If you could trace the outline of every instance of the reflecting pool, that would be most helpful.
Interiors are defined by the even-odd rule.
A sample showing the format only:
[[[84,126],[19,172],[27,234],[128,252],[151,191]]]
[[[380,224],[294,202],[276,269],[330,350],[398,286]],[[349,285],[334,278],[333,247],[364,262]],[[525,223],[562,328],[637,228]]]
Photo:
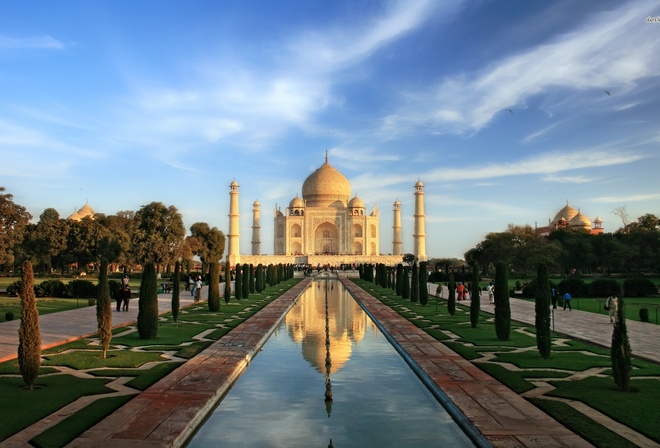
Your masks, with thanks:
[[[337,280],[321,280],[311,284],[218,406],[189,442],[188,447],[327,447],[332,439],[333,447],[403,447],[474,446],[360,307]]]

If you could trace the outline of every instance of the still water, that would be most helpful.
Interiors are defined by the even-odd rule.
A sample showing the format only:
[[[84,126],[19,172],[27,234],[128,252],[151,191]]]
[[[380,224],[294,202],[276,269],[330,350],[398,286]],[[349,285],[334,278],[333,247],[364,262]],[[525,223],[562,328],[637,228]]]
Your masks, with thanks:
[[[337,280],[314,281],[298,301],[212,414],[189,442],[188,447],[327,447],[332,439],[333,447],[405,447],[474,446],[349,294]],[[332,401],[326,400],[326,392],[332,392]]]

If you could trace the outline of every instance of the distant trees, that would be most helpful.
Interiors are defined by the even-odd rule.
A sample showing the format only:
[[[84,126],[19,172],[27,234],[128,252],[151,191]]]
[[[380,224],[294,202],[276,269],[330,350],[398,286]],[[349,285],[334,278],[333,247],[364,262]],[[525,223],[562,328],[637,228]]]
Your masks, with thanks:
[[[0,186],[0,265],[12,265],[14,262],[14,255],[15,247],[19,245],[22,241],[26,227],[32,217],[23,206],[18,205],[13,202],[13,195],[4,193],[6,188]]]
[[[159,202],[153,202],[142,207],[135,215],[134,229],[131,238],[132,249],[138,262],[143,263],[151,262],[155,265],[159,265],[173,261],[177,251],[183,240],[185,233],[182,217],[174,205],[167,207]]]
[[[198,222],[193,224],[190,228],[191,235],[186,239],[193,253],[199,257],[202,262],[202,273],[207,272],[208,265],[212,262],[219,262],[222,258],[225,248],[225,234],[216,227],[211,228],[207,223],[202,222]]]
[[[518,272],[528,272],[539,263],[545,263],[550,268],[568,273],[575,269],[580,272],[608,274],[612,272],[655,272],[660,264],[660,218],[652,214],[645,214],[633,222],[629,222],[624,207],[619,210],[624,226],[615,232],[593,235],[587,230],[561,229],[553,231],[547,236],[537,235],[531,226],[519,226],[509,225],[506,231],[489,233],[484,240],[465,253],[465,258],[468,262],[477,261],[485,272],[498,261],[503,261]]]
[[[30,261],[25,261],[22,265],[21,274],[22,282],[20,290],[21,310],[21,318],[18,331],[19,338],[18,355],[18,362],[20,372],[24,381],[32,390],[39,373],[41,353],[41,338],[39,324],[39,319],[34,291],[34,278],[32,265]]]

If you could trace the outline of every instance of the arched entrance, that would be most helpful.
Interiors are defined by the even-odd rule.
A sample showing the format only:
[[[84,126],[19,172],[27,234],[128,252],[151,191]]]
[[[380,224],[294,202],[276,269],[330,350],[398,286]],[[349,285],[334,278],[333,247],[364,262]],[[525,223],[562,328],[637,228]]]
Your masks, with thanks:
[[[333,224],[329,222],[324,222],[317,227],[314,233],[314,250],[316,254],[339,254],[339,235],[338,228]]]

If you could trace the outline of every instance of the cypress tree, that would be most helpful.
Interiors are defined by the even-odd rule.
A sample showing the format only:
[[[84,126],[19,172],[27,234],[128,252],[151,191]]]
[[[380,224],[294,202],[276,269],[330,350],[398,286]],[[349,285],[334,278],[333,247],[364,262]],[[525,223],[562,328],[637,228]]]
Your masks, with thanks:
[[[231,296],[231,268],[229,260],[227,260],[225,264],[225,282],[224,297],[225,303],[229,303]]]
[[[448,313],[452,316],[454,316],[456,311],[456,302],[455,289],[456,287],[454,278],[454,274],[453,272],[449,274],[449,279],[448,290],[449,288],[447,305],[448,309]]]
[[[208,302],[208,307],[210,312],[216,312],[220,310],[220,290],[219,286],[220,278],[220,267],[218,261],[214,261],[209,263],[209,279]]]
[[[178,322],[178,317],[180,305],[180,279],[181,263],[176,260],[173,277],[172,296],[171,307],[172,315],[174,322]]]
[[[611,361],[613,377],[617,386],[624,391],[630,391],[631,349],[627,333],[627,329],[625,317],[625,305],[622,292],[619,289],[618,304],[612,336],[611,351]]]
[[[98,329],[98,335],[103,349],[102,358],[106,358],[112,336],[112,300],[109,288],[108,275],[107,271],[108,265],[107,260],[102,259],[100,263],[100,267],[98,288],[96,308],[97,325]]]
[[[417,263],[415,262],[412,267],[411,289],[410,294],[411,292],[411,302],[418,302],[419,298],[419,272]]]
[[[255,270],[253,264],[249,264],[249,290],[250,294],[254,294],[256,289],[255,284]]]
[[[242,298],[246,298],[245,299],[249,298],[250,292],[250,266],[246,263],[247,264],[243,264],[242,272],[243,276],[242,283],[243,292],[242,293]]]
[[[263,271],[263,266],[260,262],[257,266],[255,274],[255,289],[256,293],[260,293],[262,292],[264,288]]]
[[[243,277],[242,274],[241,269],[241,265],[237,263],[235,270],[235,276],[234,291],[236,299],[239,301],[241,300],[243,291],[242,282]]]
[[[535,299],[535,315],[536,337],[537,347],[540,355],[543,359],[547,359],[550,355],[551,350],[550,311],[551,300],[550,293],[550,287],[547,267],[545,263],[539,263],[537,267],[537,289]]]
[[[509,340],[511,328],[511,316],[509,295],[508,286],[508,274],[507,265],[503,262],[496,263],[496,271],[494,288],[495,316],[495,329],[498,340],[505,341]]]
[[[396,268],[396,273],[395,292],[397,296],[402,296],[403,292],[403,266],[400,262]]]
[[[34,287],[33,269],[30,261],[26,261],[22,263],[21,272],[22,283],[19,291],[21,306],[21,318],[18,329],[19,343],[17,352],[19,369],[24,382],[32,390],[39,373],[41,353],[41,339]]]
[[[156,270],[154,264],[150,262],[145,265],[143,272],[140,288],[139,297],[139,308],[137,320],[137,325],[139,338],[148,340],[157,338],[158,328],[158,290]]]
[[[420,263],[419,276],[419,299],[421,305],[426,305],[428,302],[428,296],[427,277],[428,279],[427,270],[427,262]]]
[[[403,269],[403,275],[402,294],[402,298],[407,300],[410,296],[410,288],[409,273],[408,275],[409,270],[409,266],[404,266]]]
[[[472,293],[470,296],[471,300],[470,305],[470,320],[472,329],[477,327],[480,311],[480,296],[479,275],[479,271],[477,263],[472,263],[472,283],[471,285]]]

